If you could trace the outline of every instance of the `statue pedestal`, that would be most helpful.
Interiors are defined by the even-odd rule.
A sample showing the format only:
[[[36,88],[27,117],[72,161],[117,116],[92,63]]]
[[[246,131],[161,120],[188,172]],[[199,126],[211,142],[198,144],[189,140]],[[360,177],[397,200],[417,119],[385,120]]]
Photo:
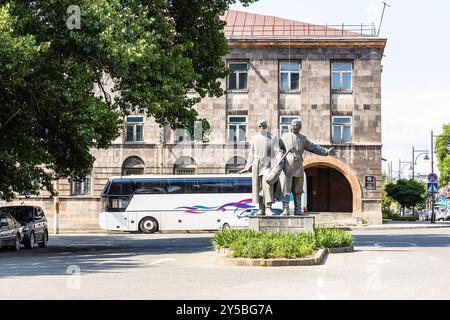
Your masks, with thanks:
[[[254,216],[250,217],[249,222],[249,227],[251,230],[267,232],[290,233],[314,232],[315,228],[315,219],[313,216],[304,215],[300,216]]]

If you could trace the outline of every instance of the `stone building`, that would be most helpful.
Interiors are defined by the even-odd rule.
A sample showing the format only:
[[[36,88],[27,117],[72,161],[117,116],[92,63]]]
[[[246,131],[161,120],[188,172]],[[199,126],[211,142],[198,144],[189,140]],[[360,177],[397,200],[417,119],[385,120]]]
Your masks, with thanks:
[[[184,130],[173,131],[167,128],[161,128],[153,120],[142,115],[129,116],[125,121],[123,133],[108,150],[92,150],[96,159],[91,177],[82,182],[67,180],[61,181],[60,193],[61,209],[61,229],[81,230],[98,229],[97,217],[100,210],[100,194],[105,183],[110,176],[137,174],[179,174],[234,173],[245,165],[250,139],[256,132],[256,120],[266,119],[271,129],[280,132],[288,130],[292,119],[299,118],[303,121],[303,133],[312,141],[328,148],[334,146],[337,150],[337,157],[320,157],[309,155],[305,156],[305,171],[307,178],[307,210],[316,214],[318,223],[354,224],[358,223],[381,224],[381,155],[382,151],[381,128],[381,63],[386,41],[375,36],[374,30],[361,26],[348,28],[312,25],[300,22],[230,10],[223,18],[227,23],[224,31],[229,42],[230,52],[224,58],[233,72],[222,84],[227,93],[219,98],[205,98],[196,107],[201,117],[208,119],[212,130],[205,137],[191,136]],[[42,206],[51,219],[53,210],[53,199],[43,195],[25,201]]]

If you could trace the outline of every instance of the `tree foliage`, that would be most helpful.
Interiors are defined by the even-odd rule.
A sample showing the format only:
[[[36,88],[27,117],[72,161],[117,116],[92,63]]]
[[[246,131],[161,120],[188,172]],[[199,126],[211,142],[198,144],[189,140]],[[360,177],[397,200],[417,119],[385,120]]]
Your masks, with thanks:
[[[235,0],[174,0],[170,1],[156,0],[47,0],[25,1],[0,1],[0,173],[0,198],[11,199],[15,192],[29,191],[34,194],[39,192],[36,182],[53,192],[51,182],[57,176],[83,177],[91,170],[94,160],[89,151],[93,148],[107,148],[120,132],[124,115],[136,111],[151,116],[161,125],[169,125],[173,128],[191,128],[198,119],[207,127],[207,121],[199,118],[193,106],[205,96],[219,96],[223,94],[218,79],[226,76],[228,72],[223,56],[228,52],[227,43],[222,30],[225,23],[219,19]],[[74,4],[80,8],[80,28],[69,28],[68,23],[74,13],[67,9]],[[197,91],[199,97],[189,97],[185,94],[191,87]],[[241,0],[245,5],[255,0]]]
[[[438,167],[440,172],[440,177],[439,182],[441,186],[447,186],[450,182],[450,124],[448,124],[443,126],[443,133],[437,138],[436,147],[436,151],[438,163]]]
[[[426,187],[424,183],[421,183],[414,180],[406,180],[402,179],[397,181],[396,183],[390,183],[385,186],[385,191],[387,196],[395,200],[402,208],[411,207],[415,207],[425,202],[427,198]]]
[[[382,178],[382,210],[383,214],[391,214],[392,212],[392,205],[394,201],[387,193],[386,190],[386,185],[390,184],[389,183],[387,174],[384,172],[383,171]]]

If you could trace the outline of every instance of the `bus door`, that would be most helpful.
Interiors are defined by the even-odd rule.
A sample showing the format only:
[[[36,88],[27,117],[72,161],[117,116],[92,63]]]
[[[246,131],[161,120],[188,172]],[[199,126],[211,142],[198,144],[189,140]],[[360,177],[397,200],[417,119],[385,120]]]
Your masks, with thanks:
[[[128,214],[127,212],[110,212],[112,218],[111,221],[112,225],[113,224],[111,229],[113,230],[117,230],[126,231],[129,229]]]

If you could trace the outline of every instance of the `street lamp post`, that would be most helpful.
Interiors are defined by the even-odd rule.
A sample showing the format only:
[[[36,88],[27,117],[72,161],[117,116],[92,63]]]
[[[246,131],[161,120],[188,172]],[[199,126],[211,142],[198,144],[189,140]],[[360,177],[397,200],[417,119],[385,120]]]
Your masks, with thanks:
[[[399,159],[399,168],[398,177],[399,181],[402,177],[401,177],[403,170],[403,168],[406,166],[404,165],[409,165],[410,167],[410,171],[412,167],[412,163],[410,162],[405,162],[400,160],[402,159]],[[402,166],[403,164],[403,167]]]
[[[428,156],[429,152],[428,150],[416,150],[415,147],[412,147],[412,180],[415,180],[415,165],[417,165],[417,161],[420,156],[425,155],[424,160],[428,161],[429,160],[430,160]],[[415,215],[415,207],[413,207],[413,215]],[[420,153],[416,158],[416,155],[415,157],[416,153]]]
[[[412,147],[412,180],[416,179],[415,178],[415,165],[417,165],[417,161],[420,156],[425,155],[424,160],[426,161],[430,160],[428,156],[429,155],[429,151],[427,150],[416,150],[415,147]],[[421,153],[416,157],[415,156],[416,152],[417,153]]]
[[[434,172],[434,137],[435,139],[434,133],[435,132],[431,131],[431,169],[433,174]],[[434,190],[432,187],[432,191],[431,200],[432,210],[431,223],[434,224],[436,223],[436,217],[434,207],[435,202],[434,195]]]

